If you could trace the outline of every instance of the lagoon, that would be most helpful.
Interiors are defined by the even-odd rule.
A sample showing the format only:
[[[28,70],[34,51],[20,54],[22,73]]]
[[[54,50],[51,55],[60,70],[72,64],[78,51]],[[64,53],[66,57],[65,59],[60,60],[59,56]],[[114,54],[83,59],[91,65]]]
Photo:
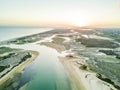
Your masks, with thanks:
[[[63,66],[58,59],[58,57],[59,53],[55,50],[51,48],[44,46],[31,43],[32,44],[16,45],[9,45],[9,47],[15,48],[19,48],[27,50],[32,50],[37,51],[41,54],[36,58],[37,59],[28,65],[26,67],[23,72],[19,81],[19,86],[18,84],[17,90],[18,90],[22,87],[24,87],[24,89],[22,90],[72,90],[71,83],[71,81]]]

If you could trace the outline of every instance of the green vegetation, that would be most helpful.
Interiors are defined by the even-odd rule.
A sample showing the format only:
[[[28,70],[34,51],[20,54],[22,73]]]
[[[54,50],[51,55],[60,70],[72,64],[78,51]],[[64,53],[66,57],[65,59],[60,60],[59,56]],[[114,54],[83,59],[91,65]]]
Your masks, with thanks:
[[[89,63],[90,69],[103,75],[107,77],[107,78],[112,80],[112,82],[113,80],[115,84],[119,86],[120,84],[120,70],[119,72],[120,68],[120,61],[117,63],[113,62],[115,61],[111,62],[107,62],[102,60],[100,60],[96,58],[95,58],[93,59],[92,59],[86,62],[88,62]]]
[[[99,52],[105,53],[107,55],[115,55],[117,59],[120,59],[120,51],[119,53],[113,50],[99,50]]]
[[[0,54],[2,54],[10,52],[17,50],[19,49],[14,49],[7,47],[0,47]]]
[[[0,72],[4,71],[5,69],[11,67],[9,65],[7,66],[0,66]]]
[[[8,43],[20,44],[31,43],[38,41],[46,37],[52,36],[50,35],[52,34],[40,33],[38,34],[36,34],[32,35],[19,38],[18,38],[14,40],[8,41]]]
[[[81,44],[85,45],[87,47],[94,47],[107,48],[115,48],[119,47],[119,44],[116,43],[112,41],[108,40],[99,39],[89,38],[79,38],[75,40],[77,41],[75,42],[81,42]]]
[[[27,54],[27,55],[23,57],[19,63],[21,63],[29,58],[31,58],[32,57],[30,53]]]
[[[81,65],[79,68],[83,70],[87,70],[87,66],[85,65]]]
[[[67,54],[69,55],[67,55],[65,56],[69,58],[73,58],[75,57],[71,54]]]
[[[105,34],[101,35],[101,36],[110,38],[115,40],[116,41],[120,42],[120,36],[118,35],[106,34]]]
[[[2,72],[0,75],[0,77],[2,77],[6,74],[16,66],[23,62],[29,58],[33,57],[32,56],[29,52],[18,49],[15,49],[7,47],[0,47],[0,72]],[[7,69],[8,68],[10,69]]]
[[[106,53],[104,54],[111,55],[115,55],[115,52],[112,50],[99,50],[99,52]]]
[[[116,58],[120,59],[120,54],[115,56],[117,57]]]
[[[119,63],[120,61],[120,60],[114,57],[111,57],[108,56],[104,57],[99,57],[100,62],[101,61],[114,63]]]
[[[39,40],[41,38],[31,37],[24,37],[20,38],[16,40],[10,41],[10,43],[20,44],[31,43]]]
[[[61,43],[65,41],[65,39],[58,37],[52,38],[53,40],[53,42],[60,43]]]
[[[3,74],[0,75],[0,77],[3,77],[4,75],[7,74],[10,70],[12,70],[12,69],[23,62],[29,58],[31,58],[33,56],[29,52],[25,52],[25,51],[24,52],[10,53],[10,54],[8,54],[8,56],[6,56],[5,57],[3,56],[2,59],[0,60],[0,72],[3,72]],[[10,69],[7,69],[7,68],[10,68]],[[10,66],[12,66],[12,68]],[[6,58],[4,59],[4,58]],[[3,71],[4,71],[4,72]]]
[[[0,85],[0,90],[16,90],[17,86],[18,87],[21,74],[22,73],[17,73],[15,74],[10,78],[4,82],[4,83]]]
[[[82,45],[86,46],[86,49],[84,51],[80,51],[76,49],[77,50],[79,55],[86,57],[90,58],[88,59],[90,60],[87,60],[88,65],[90,69],[91,70],[96,72],[100,74],[101,75],[102,75],[100,78],[99,76],[100,79],[105,81],[111,84],[115,87],[119,89],[120,89],[120,51],[117,49],[113,49],[115,48],[119,48],[120,46],[120,45],[113,40],[101,39],[93,38],[89,38],[82,37],[75,39],[77,44],[77,42],[81,42]],[[84,66],[80,66],[79,68],[84,70],[85,69],[87,68]],[[102,56],[99,52],[101,52],[107,54]],[[107,48],[104,50],[100,50],[99,49],[101,48]],[[95,49],[90,49],[91,47]],[[98,54],[96,54],[94,53],[96,52],[97,53],[98,53]],[[98,52],[97,52],[96,51],[98,51],[99,50],[100,51]],[[106,49],[108,48],[110,48],[110,49]],[[102,77],[103,75],[105,77]],[[88,48],[89,46],[89,50]],[[90,51],[91,50],[93,51]]]
[[[109,83],[115,87],[115,88],[120,89],[120,87],[117,85],[112,81],[108,78],[103,78],[101,74],[97,74],[97,77],[102,80]]]
[[[11,57],[15,55],[15,53],[8,53],[10,54],[0,57],[0,61]]]
[[[120,42],[120,29],[118,28],[112,28],[114,29],[110,28],[106,29],[108,28],[104,29],[97,29],[98,32],[101,32],[101,34],[96,34],[102,36],[103,37],[107,37],[115,40],[119,42]]]

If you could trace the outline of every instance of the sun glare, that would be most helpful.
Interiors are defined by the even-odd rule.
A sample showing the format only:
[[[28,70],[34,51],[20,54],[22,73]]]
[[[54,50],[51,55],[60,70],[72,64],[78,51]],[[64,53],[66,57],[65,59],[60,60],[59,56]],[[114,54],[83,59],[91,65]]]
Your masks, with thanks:
[[[90,19],[91,17],[90,16],[86,16],[87,14],[82,15],[78,14],[80,15],[71,16],[70,21],[71,24],[75,26],[81,27],[88,26],[90,23]]]
[[[77,20],[73,21],[73,24],[76,26],[83,27],[88,25],[89,24],[87,20]]]

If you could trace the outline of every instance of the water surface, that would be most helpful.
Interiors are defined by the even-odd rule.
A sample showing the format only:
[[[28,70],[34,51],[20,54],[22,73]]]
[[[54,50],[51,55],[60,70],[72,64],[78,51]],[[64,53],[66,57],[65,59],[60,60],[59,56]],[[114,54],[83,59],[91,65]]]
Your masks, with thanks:
[[[48,31],[54,29],[52,28],[38,28],[36,27],[32,28],[26,27],[28,28],[20,27],[0,27],[0,41],[8,40],[11,39],[24,36],[29,35],[30,35],[43,32]]]
[[[31,44],[27,44],[23,45],[10,45],[10,47],[26,49],[27,50],[34,50],[39,52],[40,54],[35,61],[34,61],[28,65],[26,67],[22,75],[21,74],[20,82],[18,88],[23,87],[25,85],[26,85],[25,90],[71,90],[71,87],[70,80],[65,70],[64,69],[64,68],[60,62],[59,63],[58,57],[59,53],[55,50],[48,47],[39,45]]]

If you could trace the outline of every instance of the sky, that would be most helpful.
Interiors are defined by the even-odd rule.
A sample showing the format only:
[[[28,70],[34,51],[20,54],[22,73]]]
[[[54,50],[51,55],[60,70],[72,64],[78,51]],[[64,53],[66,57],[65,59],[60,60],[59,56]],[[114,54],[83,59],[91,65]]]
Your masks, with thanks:
[[[82,26],[120,26],[120,0],[0,0],[0,25],[40,25],[65,25]]]

